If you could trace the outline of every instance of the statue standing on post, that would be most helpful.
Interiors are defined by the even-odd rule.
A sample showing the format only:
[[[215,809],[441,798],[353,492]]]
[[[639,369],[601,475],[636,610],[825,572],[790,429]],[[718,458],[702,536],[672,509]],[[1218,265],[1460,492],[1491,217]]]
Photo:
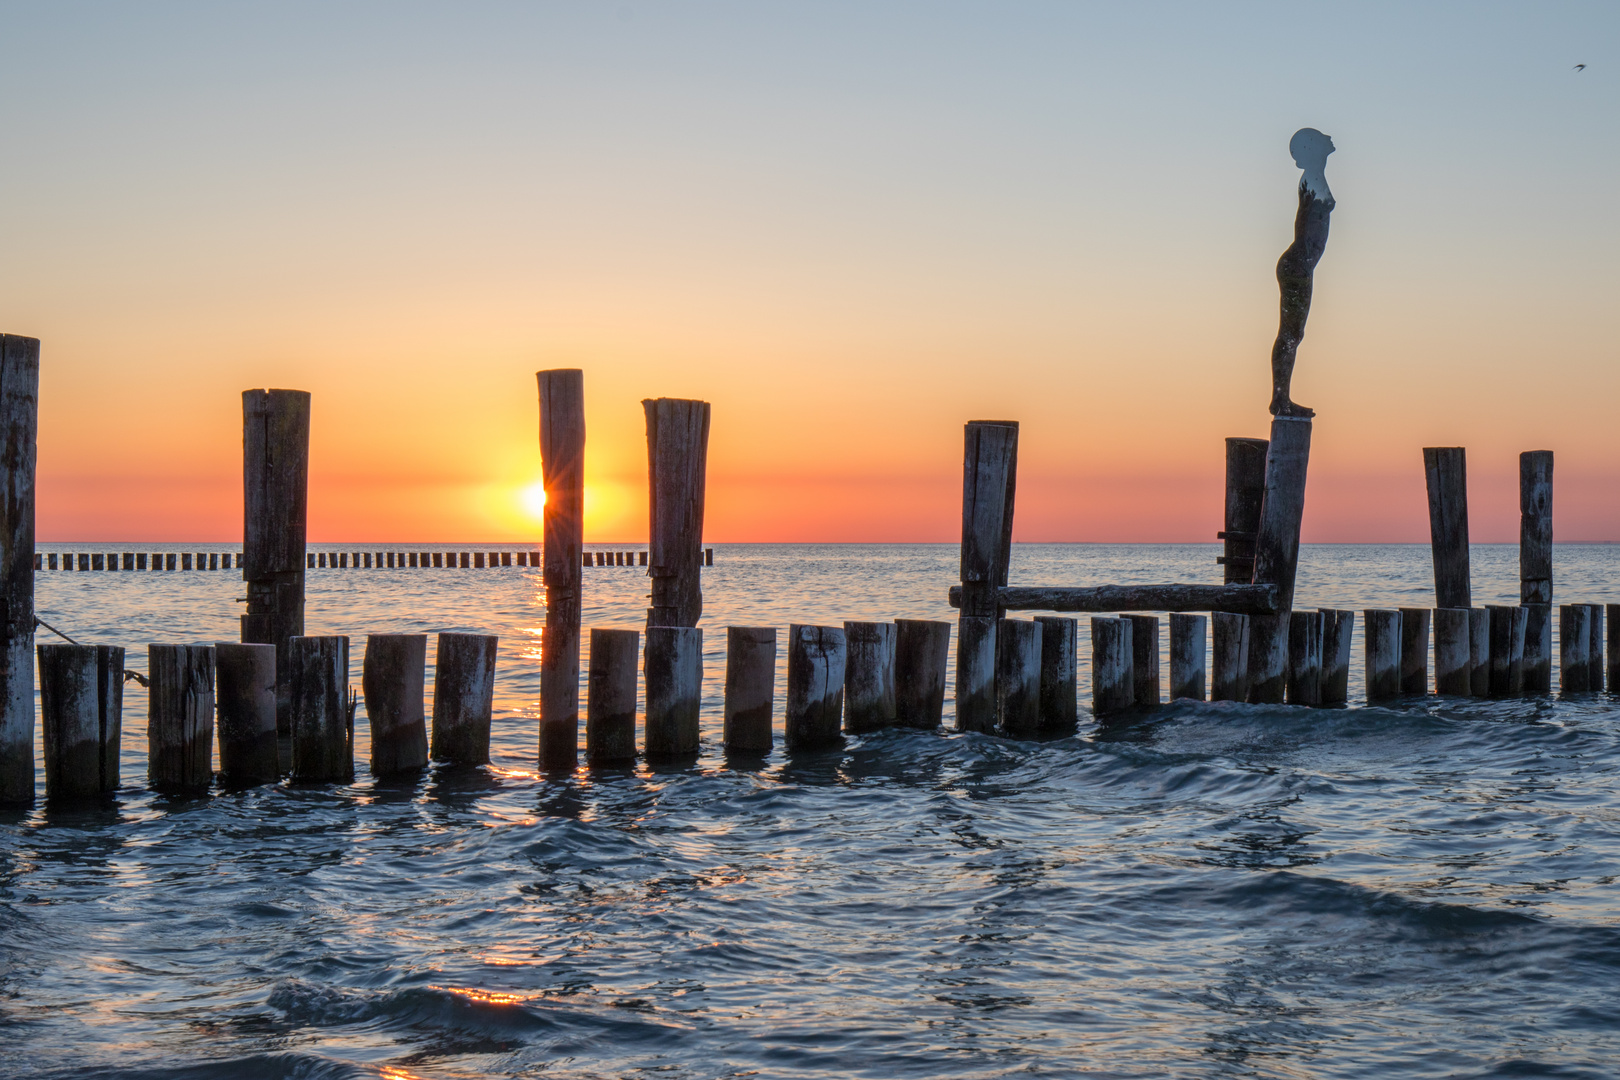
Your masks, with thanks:
[[[1330,137],[1313,128],[1304,128],[1295,133],[1290,142],[1290,152],[1303,173],[1299,186],[1294,242],[1280,258],[1276,269],[1280,290],[1280,325],[1272,356],[1273,395],[1269,409],[1273,416],[1313,417],[1314,411],[1291,400],[1290,387],[1298,346],[1303,337],[1311,301],[1314,270],[1325,249],[1334,199],[1325,178],[1326,159],[1335,149]]]

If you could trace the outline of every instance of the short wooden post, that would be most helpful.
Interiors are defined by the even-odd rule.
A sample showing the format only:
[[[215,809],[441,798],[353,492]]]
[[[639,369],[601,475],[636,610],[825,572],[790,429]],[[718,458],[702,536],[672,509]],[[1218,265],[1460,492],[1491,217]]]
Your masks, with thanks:
[[[34,602],[35,490],[39,339],[0,333],[0,803],[28,803],[34,799]]]
[[[1425,447],[1423,451],[1431,530],[1431,543],[1437,608],[1465,609],[1471,606],[1471,595],[1465,447]]]
[[[1471,697],[1488,697],[1490,692],[1490,613],[1485,607],[1472,607],[1469,614],[1471,676],[1470,683]]]
[[[1249,660],[1249,615],[1225,612],[1213,612],[1211,616],[1212,626],[1212,664],[1211,701],[1246,701]]]
[[[1536,693],[1549,692],[1552,687],[1552,650],[1551,639],[1553,592],[1552,540],[1553,452],[1549,450],[1525,451],[1519,456],[1521,521],[1520,552],[1521,603],[1527,608],[1523,667],[1524,691]]]
[[[362,685],[371,732],[371,770],[374,775],[385,776],[416,771],[425,767],[428,760],[428,742],[424,709],[426,634],[374,634],[368,636],[363,664]]]
[[[1363,614],[1366,693],[1369,701],[1384,700],[1398,696],[1401,692],[1403,645],[1403,609],[1366,609]]]
[[[1606,647],[1606,663],[1607,686],[1612,693],[1620,693],[1620,636],[1614,632],[1617,620],[1620,620],[1620,605],[1612,604],[1606,606],[1606,616],[1609,632]]]
[[[785,744],[789,750],[826,748],[841,745],[840,723],[843,705],[846,646],[844,631],[840,628],[792,624],[789,630],[788,676],[785,721]]]
[[[275,645],[219,642],[215,643],[216,695],[220,772],[222,780],[234,784],[274,783],[281,774],[277,733],[276,654]]]
[[[38,645],[39,683],[46,800],[56,802],[89,799],[114,791],[118,788],[124,650],[120,647],[52,643]]]
[[[636,757],[637,683],[641,631],[633,629],[591,628],[589,636],[589,659],[587,671],[586,738],[586,760],[594,765],[631,761]]]
[[[91,567],[92,571],[105,571],[105,559],[103,555],[99,553],[92,553],[90,557],[91,559]],[[187,557],[189,560],[189,553]]]
[[[1321,701],[1325,705],[1348,702],[1348,686],[1355,612],[1351,610],[1322,609],[1323,625],[1322,640]]]
[[[1528,693],[1545,693],[1551,690],[1551,635],[1553,619],[1552,604],[1522,603],[1526,625],[1523,667],[1524,691]]]
[[[960,557],[961,599],[958,634],[955,696],[956,724],[958,730],[988,732],[995,729],[997,708],[995,682],[997,620],[1004,614],[998,603],[997,589],[1006,585],[1016,490],[1018,423],[1009,421],[971,421],[965,425],[962,534]]]
[[[1589,672],[1588,687],[1591,691],[1602,691],[1604,687],[1604,605],[1588,605],[1590,611],[1589,622],[1588,667]]]
[[[1460,696],[1471,696],[1472,674],[1471,617],[1469,608],[1439,607],[1433,611],[1435,682],[1436,694]]]
[[[212,781],[214,710],[214,657],[211,645],[149,645],[149,785],[156,790],[185,791],[206,790]]]
[[[1287,687],[1287,700],[1289,704],[1309,706],[1321,705],[1322,634],[1323,618],[1321,610],[1295,610],[1290,614],[1289,667]]]
[[[997,639],[997,696],[1001,730],[1011,737],[1025,737],[1035,735],[1040,727],[1040,678],[1042,643],[1042,625],[1032,620],[1002,619],[998,628]]]
[[[1140,707],[1157,707],[1162,701],[1159,656],[1160,619],[1156,614],[1126,614],[1121,617],[1132,624],[1133,676],[1133,703]]]
[[[942,723],[951,630],[951,624],[943,621],[899,619],[896,623],[895,685],[896,689],[896,723],[901,726],[932,731]]]
[[[546,593],[546,621],[542,633],[539,756],[543,770],[571,770],[576,766],[578,745],[581,608],[582,595],[583,487],[586,434],[582,369],[545,369],[536,373],[539,396],[539,437],[545,498],[543,517],[544,586]]]
[[[1407,695],[1428,694],[1428,667],[1430,616],[1430,608],[1401,608],[1401,663],[1400,692]]]
[[[291,663],[287,652],[291,638],[304,634],[306,521],[311,397],[306,391],[272,389],[243,391],[244,576],[248,606],[241,618],[241,641],[276,645],[278,682],[278,728],[283,735],[290,733]]]
[[[844,714],[844,730],[850,734],[871,731],[894,725],[896,718],[894,667],[896,652],[896,628],[893,622],[847,622],[843,624],[846,646]]]
[[[1249,701],[1257,703],[1280,703],[1285,700],[1290,619],[1295,582],[1312,425],[1309,418],[1278,417],[1273,420],[1266,464],[1266,484],[1256,545],[1254,583],[1279,585],[1279,613],[1251,616],[1250,643]]]
[[[294,636],[288,645],[292,722],[290,773],[294,781],[321,783],[349,783],[353,781],[353,721],[348,682],[348,660],[349,640],[346,636]]]
[[[699,748],[702,663],[702,630],[692,627],[648,626],[646,633],[644,671],[646,703],[644,739],[646,757],[653,760],[677,759],[697,754]]]
[[[1053,616],[1038,616],[1034,619],[1041,627],[1041,660],[1039,722],[1042,732],[1059,732],[1074,731],[1078,722],[1077,673],[1077,620],[1069,617]],[[939,653],[942,688],[944,650]],[[949,624],[935,624],[944,627],[948,639]]]
[[[727,628],[727,657],[723,714],[723,743],[728,751],[743,753],[765,753],[772,750],[777,646],[777,631],[775,627],[753,627],[733,626]]]
[[[648,573],[652,580],[648,626],[696,627],[702,614],[701,547],[705,502],[707,449],[710,426],[710,404],[704,401],[661,398],[643,400],[649,454],[650,546],[653,555]]]
[[[1092,617],[1090,621],[1092,645],[1093,714],[1099,717],[1128,709],[1134,704],[1136,688],[1133,659],[1133,624],[1123,618]]]
[[[1490,662],[1489,692],[1492,697],[1513,696],[1522,692],[1522,668],[1525,619],[1523,607],[1515,605],[1486,605],[1490,620]]]
[[[1255,557],[1255,546],[1265,488],[1265,468],[1268,440],[1247,438],[1226,438],[1225,527],[1217,537],[1225,541],[1223,555],[1216,560],[1225,566],[1224,580],[1228,584],[1252,582]]]
[[[1171,613],[1169,619],[1170,698],[1203,701],[1205,696],[1207,617],[1199,614]]]
[[[1560,625],[1560,637],[1559,688],[1562,693],[1585,692],[1589,690],[1590,654],[1590,608],[1583,604],[1564,604],[1559,607]]]
[[[431,756],[433,760],[459,765],[482,765],[488,763],[498,643],[498,636],[442,632],[437,635],[433,711],[431,730]]]

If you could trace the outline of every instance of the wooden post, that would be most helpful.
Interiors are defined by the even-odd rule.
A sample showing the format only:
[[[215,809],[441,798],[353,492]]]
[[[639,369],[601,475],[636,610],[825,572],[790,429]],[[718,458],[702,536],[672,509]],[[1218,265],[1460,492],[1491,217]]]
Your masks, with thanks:
[[[1207,616],[1186,613],[1170,613],[1169,618],[1169,634],[1170,698],[1204,701],[1205,695]]]
[[[1523,666],[1524,689],[1525,693],[1545,693],[1551,691],[1551,654],[1552,604],[1523,603],[1526,628]]]
[[[1494,697],[1519,695],[1522,691],[1522,666],[1525,625],[1524,608],[1516,605],[1486,605],[1490,621],[1489,693]]]
[[[1134,683],[1133,700],[1135,705],[1141,707],[1156,707],[1162,702],[1159,657],[1159,643],[1160,621],[1156,614],[1126,614],[1121,617],[1132,624],[1133,676]]]
[[[951,630],[951,624],[943,621],[899,619],[896,623],[895,685],[896,689],[896,723],[901,726],[932,731],[942,723]]]
[[[460,765],[488,765],[494,686],[498,644],[498,636],[442,632],[437,635],[433,711],[431,733],[431,756],[433,760]]]
[[[1403,609],[1367,609],[1363,613],[1366,692],[1369,702],[1397,697],[1401,692],[1403,645]]]
[[[539,394],[539,439],[545,495],[543,518],[544,586],[546,594],[546,620],[542,634],[539,757],[542,770],[573,770],[577,761],[578,738],[583,526],[583,483],[586,434],[582,370],[578,369],[553,369],[536,372]]]
[[[1018,423],[1008,421],[971,421],[965,425],[962,534],[960,566],[961,594],[955,692],[957,729],[967,731],[991,732],[996,726],[996,623],[1003,613],[995,591],[1006,584],[1015,504]]]
[[[374,775],[384,776],[417,771],[425,767],[428,760],[428,743],[424,707],[426,634],[374,634],[368,636],[363,664],[362,685],[371,731],[371,770]]]
[[[118,788],[124,650],[120,647],[65,644],[42,644],[38,646],[40,706],[46,795],[47,801],[69,801],[95,798]]]
[[[1268,440],[1247,438],[1226,438],[1226,478],[1224,528],[1217,537],[1225,541],[1224,554],[1216,560],[1225,566],[1224,581],[1229,584],[1246,583],[1253,581],[1256,536],[1258,531],[1265,488],[1265,468]]]
[[[646,707],[644,727],[645,755],[652,760],[677,759],[697,754],[699,749],[702,660],[702,630],[692,627],[648,626],[646,634],[644,672]]]
[[[1133,659],[1133,624],[1125,618],[1092,617],[1090,622],[1093,654],[1092,674],[1094,715],[1103,716],[1129,709],[1134,703],[1136,690]]]
[[[1563,694],[1589,691],[1590,652],[1590,609],[1584,604],[1565,604],[1560,606],[1560,660],[1559,664],[1560,690]]]
[[[1607,686],[1611,692],[1620,692],[1620,635],[1615,634],[1614,629],[1617,620],[1620,620],[1620,605],[1612,604],[1606,606],[1606,614],[1609,631],[1606,647],[1606,664]]]
[[[222,780],[234,784],[275,783],[281,771],[277,736],[276,651],[272,644],[215,643],[216,694],[220,771]]]
[[[693,400],[661,398],[644,400],[649,460],[651,606],[648,615],[648,626],[696,627],[702,614],[701,547],[705,502],[706,455],[710,425],[710,403]]]
[[[1554,456],[1551,450],[1525,451],[1519,456],[1521,521],[1520,553],[1521,604],[1527,607],[1523,662],[1525,691],[1538,693],[1549,692],[1552,687],[1552,647],[1551,642],[1553,587],[1552,541],[1553,537],[1552,509]]]
[[[350,783],[354,780],[353,757],[353,714],[350,707],[348,679],[348,638],[344,636],[296,636],[289,641],[288,654],[292,720],[290,775],[294,781]]]
[[[1600,692],[1604,689],[1604,608],[1601,604],[1588,605],[1590,610],[1589,623],[1590,632],[1589,636],[1588,657],[1589,670],[1588,683],[1589,690]]]
[[[844,717],[844,730],[850,734],[871,731],[894,725],[896,719],[894,668],[896,653],[896,628],[893,622],[847,622],[843,624],[846,646]]]
[[[1433,611],[1435,682],[1436,694],[1460,696],[1470,696],[1472,692],[1472,648],[1470,609],[1439,607]]]
[[[1214,611],[1211,615],[1212,625],[1212,662],[1211,701],[1247,701],[1249,634],[1249,615]]]
[[[1351,610],[1322,609],[1323,622],[1322,641],[1321,704],[1341,704],[1348,701],[1348,684],[1355,613]]]
[[[1402,694],[1411,695],[1428,694],[1428,668],[1430,608],[1399,608],[1402,616],[1401,629],[1401,665],[1400,690]]]
[[[1042,625],[1032,620],[1002,619],[998,627],[997,640],[997,680],[998,712],[1002,733],[1015,737],[1027,737],[1036,734],[1040,727],[1040,688],[1042,641]]]
[[[1485,607],[1472,607],[1469,614],[1470,652],[1471,673],[1470,684],[1471,697],[1489,697],[1490,669],[1490,613]]]
[[[1296,574],[1312,425],[1309,418],[1280,416],[1273,420],[1266,465],[1266,484],[1256,545],[1254,584],[1276,584],[1279,588],[1279,611],[1276,615],[1250,617],[1249,700],[1256,703],[1280,703],[1285,699],[1290,618]]]
[[[1042,732],[1066,732],[1075,730],[1078,722],[1077,675],[1077,619],[1059,616],[1037,616],[1034,621],[1041,626],[1040,691],[1039,722]],[[939,654],[941,681],[945,654],[942,650]],[[944,626],[947,639],[949,630],[948,624],[934,624]]]
[[[1431,530],[1431,543],[1437,608],[1464,609],[1471,607],[1465,447],[1425,447],[1423,451]]]
[[[243,391],[244,565],[247,599],[246,611],[241,617],[241,640],[245,643],[273,644],[277,651],[278,729],[283,736],[291,731],[291,664],[288,651],[291,638],[304,634],[306,521],[311,399],[309,392],[273,389]],[[172,553],[168,565],[173,569]]]
[[[206,790],[212,781],[214,709],[214,657],[211,645],[149,645],[149,785],[156,790],[189,791]]]
[[[1290,613],[1289,668],[1287,684],[1287,700],[1289,704],[1309,706],[1321,705],[1321,681],[1323,618],[1321,610],[1298,610]]]
[[[587,676],[586,737],[586,760],[594,765],[631,761],[636,757],[637,684],[640,630],[592,628],[589,635],[590,649]]]
[[[39,350],[39,339],[0,333],[0,803],[28,803],[34,799],[34,599],[35,483]]]
[[[840,628],[792,624],[789,630],[789,649],[785,728],[785,744],[789,750],[827,748],[841,745],[840,722],[843,704],[846,645],[844,631]]]
[[[727,751],[753,754],[770,752],[773,742],[774,700],[777,647],[777,631],[775,627],[734,627],[727,627],[727,657],[723,722],[723,741]]]

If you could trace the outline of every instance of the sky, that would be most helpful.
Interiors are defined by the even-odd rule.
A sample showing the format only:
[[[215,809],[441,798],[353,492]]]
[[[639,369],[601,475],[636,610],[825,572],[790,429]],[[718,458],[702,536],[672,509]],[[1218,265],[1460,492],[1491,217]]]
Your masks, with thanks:
[[[691,397],[713,403],[705,541],[956,541],[960,534],[962,423],[978,417],[1022,422],[1015,540],[1211,542],[1221,525],[1224,436],[1265,436],[1278,256],[1291,240],[1297,173],[1286,148],[1294,130],[1313,125],[1336,140],[1326,173],[1338,202],[1294,381],[1294,399],[1317,409],[1304,528],[1305,541],[1426,541],[1422,446],[1467,446],[1474,540],[1517,541],[1517,453],[1555,450],[1555,535],[1562,540],[1620,540],[1620,210],[1620,4],[893,2],[148,3],[0,2],[0,330],[42,339],[37,533],[44,540],[232,540],[241,537],[241,390],[271,385],[313,392],[309,537],[320,542],[537,540],[537,369],[582,367],[587,397],[587,541],[636,543],[647,535],[644,397]]]

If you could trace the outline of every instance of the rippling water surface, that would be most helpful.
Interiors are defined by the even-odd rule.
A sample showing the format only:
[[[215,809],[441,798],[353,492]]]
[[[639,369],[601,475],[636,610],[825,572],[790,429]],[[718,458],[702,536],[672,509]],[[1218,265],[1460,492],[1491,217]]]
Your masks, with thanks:
[[[126,690],[122,789],[105,806],[0,816],[0,1075],[19,1077],[871,1076],[1604,1077],[1620,1074],[1620,714],[1604,693],[1490,702],[1432,698],[1334,709],[1179,703],[1121,724],[1046,743],[899,730],[851,739],[843,750],[729,763],[718,748],[724,625],[948,616],[954,546],[721,546],[705,575],[706,685],[703,755],[693,764],[539,776],[534,765],[541,589],[531,570],[312,570],[308,632],[353,635],[356,685],[365,633],[470,630],[502,635],[492,767],[373,781],[363,716],[357,727],[357,782],[349,787],[269,787],[176,799],[145,791],[145,694]],[[144,671],[146,642],[233,639],[243,586],[235,573],[45,573],[38,582],[40,616],[81,640],[125,645]],[[1427,547],[1306,547],[1298,603],[1353,607],[1433,604]],[[1019,545],[1012,578],[1031,585],[1214,579],[1214,546]],[[646,606],[642,570],[587,570],[586,625],[639,626]],[[1620,548],[1557,547],[1558,600],[1614,601]],[[1517,548],[1475,547],[1475,603],[1517,600]],[[1088,696],[1087,640],[1082,627],[1081,689]],[[1359,632],[1351,698],[1361,698]]]

